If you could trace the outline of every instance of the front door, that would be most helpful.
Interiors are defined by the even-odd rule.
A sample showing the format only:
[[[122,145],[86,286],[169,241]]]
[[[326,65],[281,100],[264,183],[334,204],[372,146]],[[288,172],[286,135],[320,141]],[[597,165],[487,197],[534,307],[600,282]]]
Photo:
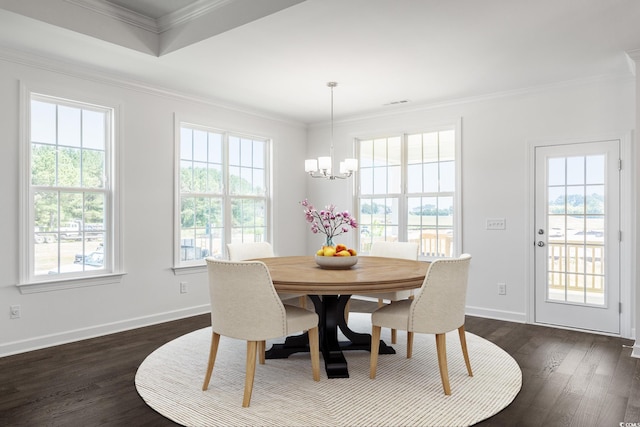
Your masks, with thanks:
[[[619,303],[620,299],[620,166],[620,141],[607,141],[535,147],[535,154],[535,318],[535,322],[616,334],[620,333]]]

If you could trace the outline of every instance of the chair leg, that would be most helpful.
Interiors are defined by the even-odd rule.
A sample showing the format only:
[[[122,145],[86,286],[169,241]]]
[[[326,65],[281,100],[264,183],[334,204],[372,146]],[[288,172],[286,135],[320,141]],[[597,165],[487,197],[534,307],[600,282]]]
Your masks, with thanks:
[[[202,388],[203,391],[207,391],[208,387],[212,373],[213,368],[215,363],[217,352],[218,347],[220,339],[220,335],[212,331],[212,336],[211,341],[209,357],[207,369],[204,382]]]
[[[372,330],[371,346],[370,357],[370,378],[375,380],[376,375],[378,359],[379,348],[381,332],[381,327],[379,326],[373,325]]]
[[[256,366],[256,354],[258,345],[258,341],[247,341],[246,368],[245,386],[242,407],[249,407],[250,402],[251,398],[255,374]]]
[[[319,349],[319,336],[318,327],[308,329],[308,337],[309,343],[312,368],[313,377],[314,381],[320,381],[320,372]]]
[[[258,355],[258,359],[260,364],[265,364],[265,355],[266,345],[266,341],[263,340],[258,342],[258,350],[257,348]]]
[[[391,329],[391,342],[392,344],[396,344],[397,342],[397,330],[395,329]]]
[[[301,308],[305,308],[306,310],[306,304],[307,296],[305,295],[303,295],[299,297],[299,304]]]
[[[468,375],[472,377],[473,375],[470,363],[467,347],[465,331],[464,325],[463,325],[458,328],[458,330],[463,354],[468,373]]]
[[[445,395],[449,395],[451,394],[448,371],[446,352],[446,334],[436,334],[436,343],[439,367],[441,379]]]
[[[378,308],[382,307],[384,304],[384,300],[382,298],[378,298]]]
[[[409,331],[407,331],[407,358],[411,358],[412,357],[413,343],[414,333]]]

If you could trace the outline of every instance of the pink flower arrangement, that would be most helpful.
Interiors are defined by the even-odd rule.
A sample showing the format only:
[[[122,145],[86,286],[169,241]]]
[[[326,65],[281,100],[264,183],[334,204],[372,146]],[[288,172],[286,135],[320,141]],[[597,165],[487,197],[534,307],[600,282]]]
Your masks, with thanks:
[[[299,203],[305,208],[304,211],[306,221],[311,224],[310,229],[314,234],[321,233],[325,234],[327,245],[333,245],[333,237],[347,232],[352,228],[357,228],[358,225],[355,219],[348,211],[336,212],[336,207],[333,205],[326,206],[324,210],[319,211],[306,199]]]

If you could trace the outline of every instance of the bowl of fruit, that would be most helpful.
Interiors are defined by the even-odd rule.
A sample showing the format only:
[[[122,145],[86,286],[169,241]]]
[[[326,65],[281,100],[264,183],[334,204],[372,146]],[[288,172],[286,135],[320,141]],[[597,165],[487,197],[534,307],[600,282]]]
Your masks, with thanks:
[[[315,260],[319,267],[325,269],[348,269],[357,264],[358,260],[356,250],[348,248],[342,244],[338,244],[335,246],[324,246],[316,252]]]

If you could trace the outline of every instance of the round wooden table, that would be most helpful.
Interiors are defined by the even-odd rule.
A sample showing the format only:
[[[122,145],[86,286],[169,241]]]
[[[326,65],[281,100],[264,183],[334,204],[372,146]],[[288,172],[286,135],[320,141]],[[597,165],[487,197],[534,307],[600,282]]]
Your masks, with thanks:
[[[329,378],[345,378],[349,376],[346,360],[342,351],[351,350],[363,350],[370,351],[372,335],[355,332],[347,326],[344,315],[346,305],[352,294],[366,294],[414,289],[421,286],[429,266],[429,262],[415,261],[402,259],[364,256],[359,258],[357,264],[349,269],[341,270],[322,269],[316,264],[313,256],[284,257],[264,258],[258,259],[267,265],[276,290],[280,292],[305,294],[309,296],[319,317],[320,346],[325,363],[325,368]],[[287,338],[284,344],[275,344],[266,354],[266,358],[285,358],[294,353],[308,351],[308,337],[304,334]],[[379,354],[392,354],[396,351],[381,340]],[[348,341],[338,341],[338,329],[347,337]]]

